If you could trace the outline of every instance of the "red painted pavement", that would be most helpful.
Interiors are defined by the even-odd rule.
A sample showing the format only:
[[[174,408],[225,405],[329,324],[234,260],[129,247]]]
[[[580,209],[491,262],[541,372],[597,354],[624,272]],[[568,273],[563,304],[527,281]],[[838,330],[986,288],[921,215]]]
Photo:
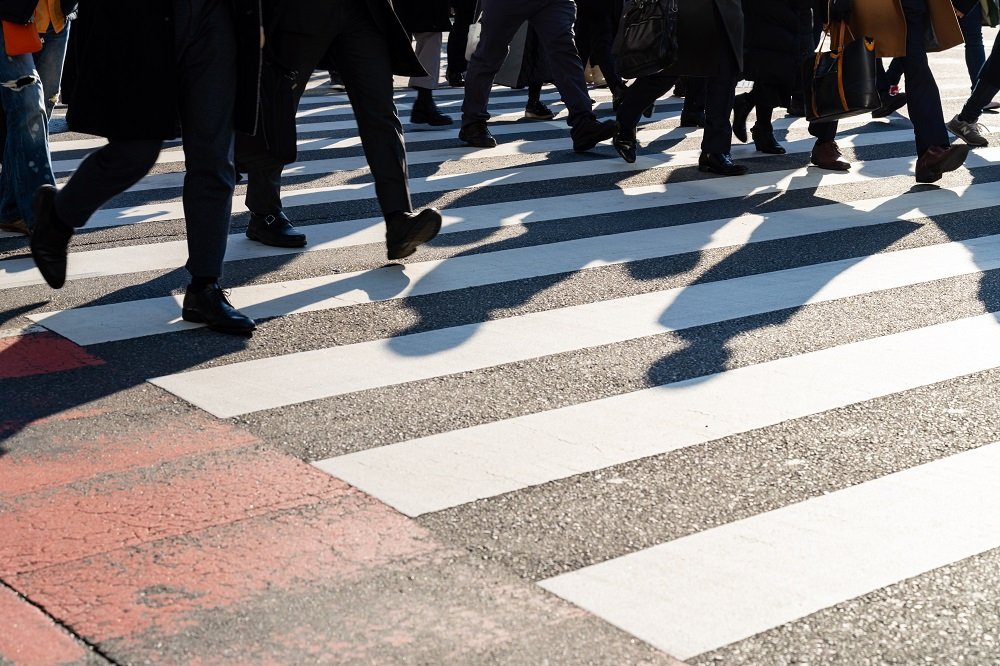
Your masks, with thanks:
[[[40,611],[6,587],[0,586],[0,661],[8,662],[16,666],[44,666],[66,664],[82,661],[87,655],[86,650],[62,629]]]
[[[66,339],[50,333],[44,333],[0,339],[0,379],[9,379],[76,369],[83,367],[101,365],[104,361],[87,353],[83,348]]]

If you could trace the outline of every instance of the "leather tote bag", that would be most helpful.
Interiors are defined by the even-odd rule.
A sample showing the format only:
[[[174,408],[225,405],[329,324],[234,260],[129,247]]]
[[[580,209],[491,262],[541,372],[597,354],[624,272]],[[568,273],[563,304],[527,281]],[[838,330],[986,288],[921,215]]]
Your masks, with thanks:
[[[270,57],[266,49],[262,65],[257,132],[253,135],[236,132],[236,161],[239,172],[247,172],[260,169],[279,168],[296,160],[297,152],[296,108],[297,104],[297,72],[284,69]]]
[[[837,120],[870,112],[878,108],[881,104],[876,87],[876,58],[875,43],[873,39],[865,37],[848,41],[847,28],[844,22],[830,23],[831,51],[823,51],[825,36],[816,53],[808,58],[804,65],[804,99],[807,120],[820,122]]]
[[[620,76],[630,79],[657,73],[674,64],[678,56],[679,0],[632,0],[624,10],[612,48]]]

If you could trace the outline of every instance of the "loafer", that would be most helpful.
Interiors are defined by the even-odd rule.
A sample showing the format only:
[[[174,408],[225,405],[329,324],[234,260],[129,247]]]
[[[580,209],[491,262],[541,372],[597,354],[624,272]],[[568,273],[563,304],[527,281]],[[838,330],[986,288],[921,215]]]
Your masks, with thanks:
[[[413,254],[419,246],[433,239],[439,233],[442,223],[442,217],[439,211],[433,208],[428,208],[417,213],[411,212],[397,212],[389,215],[386,220],[387,228],[386,235],[387,253],[388,259],[393,260],[405,258]]]
[[[54,289],[60,289],[65,283],[67,267],[68,246],[74,231],[60,223],[54,209],[54,202],[57,192],[56,186],[42,185],[35,193],[33,199],[34,227],[30,242],[30,251],[37,267],[48,285]]]
[[[307,242],[306,235],[296,229],[282,211],[276,214],[260,215],[251,212],[250,220],[246,232],[246,237],[270,246],[295,248],[305,246]]]
[[[485,122],[479,121],[462,127],[458,135],[459,139],[469,146],[480,148],[491,148],[496,147],[497,143],[495,139],[487,127]]]
[[[599,143],[612,138],[617,130],[617,122],[613,120],[599,121],[595,118],[589,118],[571,129],[571,137],[573,141],[573,149],[577,152],[583,152],[592,149]]]
[[[226,294],[216,281],[198,290],[193,289],[189,284],[185,294],[182,307],[182,318],[189,322],[206,324],[208,328],[214,331],[230,334],[238,334],[245,335],[251,333],[256,327],[255,321],[233,307]]]
[[[734,163],[728,153],[703,153],[699,156],[698,171],[714,173],[718,175],[729,176],[733,176],[744,175],[748,170],[746,166]]]
[[[829,140],[827,141],[817,141],[812,149],[810,160],[812,164],[821,168],[836,171],[846,171],[850,170],[850,164],[843,160],[838,146],[835,141]]]
[[[635,162],[637,158],[636,153],[638,146],[638,141],[634,134],[630,138],[619,131],[614,136],[611,143],[623,160],[630,164]]]
[[[906,105],[907,101],[906,93],[899,93],[895,95],[883,95],[881,98],[881,106],[875,110],[871,114],[873,118],[879,118],[886,117]]]
[[[930,183],[938,181],[944,172],[952,171],[963,165],[970,151],[970,146],[965,144],[954,144],[950,146],[932,146],[919,156],[916,165],[916,179],[918,183]]]

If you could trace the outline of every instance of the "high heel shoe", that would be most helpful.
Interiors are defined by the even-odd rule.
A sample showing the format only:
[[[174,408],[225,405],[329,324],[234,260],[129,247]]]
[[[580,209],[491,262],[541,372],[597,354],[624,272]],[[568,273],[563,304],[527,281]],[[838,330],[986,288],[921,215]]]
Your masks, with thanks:
[[[755,126],[751,131],[756,150],[760,152],[779,155],[787,153],[786,149],[781,146],[776,140],[773,134],[773,130],[758,130]]]
[[[743,93],[734,97],[733,120],[732,124],[734,136],[742,142],[748,142],[746,121],[753,106],[753,101],[750,93]]]

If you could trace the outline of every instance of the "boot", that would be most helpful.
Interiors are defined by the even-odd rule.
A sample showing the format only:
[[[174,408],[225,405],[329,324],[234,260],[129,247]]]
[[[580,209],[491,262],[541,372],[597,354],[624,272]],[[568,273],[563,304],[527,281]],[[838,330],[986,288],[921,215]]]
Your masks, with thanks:
[[[772,154],[785,154],[786,151],[776,140],[773,133],[773,128],[760,128],[753,126],[750,131],[757,151]]]
[[[746,123],[750,112],[753,106],[753,102],[751,93],[743,93],[735,96],[734,102],[732,127],[734,136],[744,143],[748,140]]]
[[[434,101],[430,90],[425,88],[414,88],[417,92],[417,98],[411,110],[410,122],[413,124],[424,124],[434,126],[441,126],[450,125],[454,122],[451,118],[441,113]]]

